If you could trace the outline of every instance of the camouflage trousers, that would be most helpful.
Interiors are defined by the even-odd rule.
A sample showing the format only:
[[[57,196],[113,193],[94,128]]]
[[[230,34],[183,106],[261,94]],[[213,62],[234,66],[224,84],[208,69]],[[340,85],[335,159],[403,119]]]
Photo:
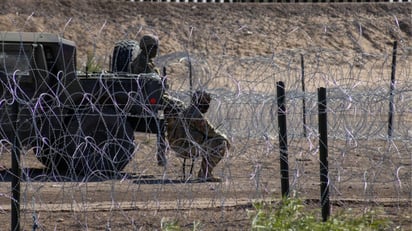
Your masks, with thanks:
[[[229,147],[229,142],[227,138],[222,135],[221,136],[209,137],[205,138],[203,142],[197,142],[194,140],[187,137],[178,139],[173,139],[177,137],[169,138],[169,144],[171,149],[176,152],[176,156],[186,159],[196,159],[200,157],[202,160],[200,169],[198,173],[198,178],[213,178],[212,171],[223,158],[225,155]]]

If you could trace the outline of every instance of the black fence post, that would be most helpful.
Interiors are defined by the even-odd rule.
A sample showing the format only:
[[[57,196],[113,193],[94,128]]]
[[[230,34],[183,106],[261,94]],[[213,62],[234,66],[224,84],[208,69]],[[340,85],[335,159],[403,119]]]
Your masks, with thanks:
[[[302,110],[303,128],[303,135],[306,139],[307,136],[306,125],[306,107],[305,90],[305,81],[304,74],[305,76],[304,67],[304,57],[302,53],[301,56],[301,76],[302,90],[303,94],[302,103]]]
[[[396,66],[397,46],[397,41],[394,41],[393,47],[392,62],[391,78],[390,87],[389,107],[389,111],[388,128],[388,138],[391,138],[393,134],[393,124],[394,104],[394,98],[395,78]]]
[[[157,154],[156,152],[157,162],[158,166],[163,166],[164,168],[167,164],[166,153],[167,150],[166,137],[165,131],[166,133],[166,127],[164,115],[164,113],[162,110],[162,114],[159,114],[158,128],[157,137]],[[166,67],[163,67],[162,74],[161,78],[162,78],[163,85],[163,89],[164,93],[166,91],[168,87],[167,82],[167,71]]]
[[[14,124],[15,128],[14,130],[15,132],[13,140],[12,153],[11,152],[12,158],[12,177],[11,186],[12,190],[11,209],[11,231],[20,231],[20,188],[21,172],[19,164],[20,162],[20,141],[18,136],[17,127],[17,117],[19,108],[16,100],[13,105],[13,114],[15,115],[15,119]]]
[[[189,79],[189,89],[192,94],[193,92],[193,82],[192,63],[191,58],[188,50],[187,55],[188,68],[189,74],[188,72],[189,76],[188,75]]]
[[[281,181],[281,185],[282,197],[289,197],[289,179],[288,156],[287,132],[286,119],[285,95],[285,88],[283,82],[277,82],[277,93],[278,115],[279,141],[280,151],[280,161]]]
[[[327,220],[330,215],[329,187],[328,172],[328,150],[327,127],[327,105],[326,88],[318,88],[318,107],[319,133],[320,137],[319,139],[320,161],[320,175],[321,197],[322,215],[323,221],[327,221]]]

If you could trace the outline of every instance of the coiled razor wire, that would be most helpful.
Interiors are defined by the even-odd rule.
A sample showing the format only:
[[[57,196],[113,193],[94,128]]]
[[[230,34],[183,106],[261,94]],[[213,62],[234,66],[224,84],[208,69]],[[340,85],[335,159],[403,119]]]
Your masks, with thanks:
[[[225,207],[249,204],[258,199],[271,199],[280,197],[280,187],[276,83],[282,80],[286,86],[286,106],[291,185],[292,192],[302,198],[319,199],[317,96],[317,87],[326,87],[328,98],[328,126],[330,174],[329,178],[332,191],[332,200],[341,201],[344,207],[351,207],[350,202],[393,202],[400,210],[411,200],[412,106],[411,61],[410,48],[404,47],[398,50],[397,80],[394,95],[395,112],[392,137],[388,137],[388,117],[390,73],[390,55],[353,53],[320,49],[290,50],[270,56],[241,58],[225,56],[213,57],[191,54],[191,66],[186,62],[187,52],[181,52],[158,58],[159,64],[173,70],[168,76],[169,94],[189,104],[192,91],[203,88],[212,94],[212,104],[206,116],[216,128],[228,136],[232,144],[231,148],[215,170],[215,175],[223,180],[218,183],[195,183],[196,176],[181,180],[182,160],[174,156],[173,150],[167,153],[168,163],[164,168],[156,165],[157,138],[154,134],[133,133],[133,137],[128,137],[127,116],[135,114],[155,117],[144,102],[140,86],[126,94],[126,102],[120,102],[111,94],[102,105],[100,96],[112,92],[103,75],[97,75],[95,88],[99,94],[79,93],[77,105],[69,95],[63,72],[51,77],[55,82],[52,86],[43,79],[37,79],[33,84],[39,92],[29,92],[24,82],[25,71],[45,71],[18,66],[32,55],[21,52],[15,66],[1,71],[1,92],[1,119],[0,134],[1,164],[5,166],[1,172],[0,213],[9,214],[10,187],[9,182],[11,175],[9,160],[13,136],[24,137],[22,149],[22,206],[21,224],[28,228],[34,216],[36,226],[48,229],[65,227],[65,220],[81,229],[109,227],[119,224],[132,228],[145,227],[138,220],[146,216],[156,216],[180,218],[187,214],[171,214],[166,211],[196,211],[200,216],[190,218],[195,220],[209,213],[207,208],[220,208],[221,214],[228,213]],[[106,156],[108,144],[118,145],[119,152],[132,146],[134,150],[123,172],[109,176],[95,172],[74,176],[72,171],[63,173],[55,169],[46,169],[35,157],[45,148],[50,148],[51,153],[65,152],[70,145],[70,158],[85,158],[82,153],[88,149]],[[104,143],[90,135],[89,130],[95,128],[81,126],[89,120],[99,121],[100,132],[107,135]],[[75,131],[67,131],[61,111],[68,108],[76,113],[70,122],[79,124]],[[302,90],[302,67],[300,63],[302,56],[304,60],[306,91]],[[80,168],[86,169],[99,160],[86,159]],[[185,71],[173,71],[174,65],[181,68],[194,68],[191,76]],[[17,115],[10,109],[17,102],[20,110]],[[303,99],[306,105],[306,124],[303,123]],[[51,141],[45,134],[52,134],[56,130],[60,130]],[[211,216],[211,221],[222,221],[222,216]],[[141,104],[143,111],[133,111],[136,104]],[[112,153],[112,162],[119,161],[116,153]],[[18,119],[17,132],[12,125]],[[94,220],[99,211],[103,216]],[[189,77],[194,84],[190,90]],[[242,214],[238,219],[246,219]]]

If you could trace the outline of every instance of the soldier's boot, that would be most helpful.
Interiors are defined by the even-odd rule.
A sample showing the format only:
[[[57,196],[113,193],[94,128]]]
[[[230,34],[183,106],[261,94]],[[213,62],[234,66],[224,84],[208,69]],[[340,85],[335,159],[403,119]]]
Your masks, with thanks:
[[[228,141],[224,138],[223,140],[221,139],[215,139],[210,143],[211,149],[207,156],[203,156],[200,171],[199,169],[198,177],[203,180],[208,181],[220,181],[220,179],[215,177],[214,177],[212,172],[215,167],[221,160],[225,155],[229,147],[229,145]]]
[[[206,156],[203,157],[202,160],[200,169],[198,173],[198,177],[200,180],[212,182],[220,182],[221,180],[222,179],[213,176],[213,170],[223,157],[224,153],[224,150],[219,150],[221,151],[216,152],[213,154]]]

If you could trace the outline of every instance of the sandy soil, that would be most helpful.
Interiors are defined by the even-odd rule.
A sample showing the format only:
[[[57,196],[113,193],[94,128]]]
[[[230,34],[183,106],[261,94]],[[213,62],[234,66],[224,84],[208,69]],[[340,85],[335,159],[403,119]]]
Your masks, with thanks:
[[[0,10],[0,30],[13,31],[40,31],[58,33],[76,42],[78,46],[79,66],[86,58],[87,52],[93,52],[102,59],[111,54],[113,45],[119,39],[139,39],[142,34],[149,33],[157,35],[161,42],[160,55],[189,50],[194,53],[209,56],[224,54],[228,56],[247,57],[268,55],[290,49],[301,49],[322,48],[348,52],[359,51],[372,54],[386,52],[390,53],[393,40],[401,41],[401,48],[410,48],[412,32],[411,4],[258,4],[175,4],[137,3],[121,1],[100,1],[94,0],[85,2],[73,0],[69,1],[45,1],[3,0],[4,7]]]
[[[82,68],[90,52],[103,65],[108,65],[114,42],[123,39],[139,39],[145,32],[157,35],[161,41],[160,56],[185,52],[201,58],[214,70],[218,69],[220,61],[225,57],[235,60],[251,57],[271,56],[278,53],[286,54],[290,51],[303,53],[321,49],[346,53],[391,54],[393,40],[398,40],[402,55],[410,55],[412,47],[412,3],[398,4],[178,4],[136,3],[123,1],[77,0],[63,1],[3,0],[0,12],[0,30],[13,31],[38,31],[58,33],[69,39],[74,40],[78,46],[78,67]],[[125,174],[115,179],[92,177],[85,179],[72,179],[42,173],[42,166],[30,153],[23,157],[24,175],[30,176],[23,183],[22,227],[26,230],[32,230],[34,221],[38,221],[40,230],[138,230],[160,230],[162,220],[177,221],[184,230],[192,230],[196,221],[200,221],[202,230],[248,230],[250,226],[249,213],[253,209],[252,202],[258,199],[271,200],[280,198],[279,163],[277,142],[270,144],[264,140],[246,139],[234,139],[234,148],[216,171],[222,176],[223,183],[199,183],[195,181],[181,182],[181,160],[171,157],[167,169],[157,167],[154,158],[154,137],[138,136],[139,150],[134,161],[126,168]],[[410,156],[411,146],[407,141],[393,144],[381,140],[365,141],[361,148],[332,141],[332,157],[337,165],[331,165],[335,188],[332,189],[333,213],[351,208],[360,213],[366,208],[378,208],[397,225],[409,231],[411,226],[412,189]],[[318,207],[319,181],[317,151],[304,140],[295,139],[291,143],[291,152],[299,154],[290,159],[292,184],[298,195],[308,199],[308,204],[314,208]],[[8,230],[10,222],[10,172],[4,169],[1,173],[0,210],[0,229]],[[161,63],[170,67],[170,76],[186,75],[186,71],[179,70],[180,64]],[[11,163],[6,150],[0,156],[0,163],[8,169]],[[387,159],[388,146],[397,150],[398,155]],[[236,73],[243,74],[249,70],[247,65],[238,68]],[[349,149],[345,154],[341,154],[341,145]],[[375,166],[383,166],[374,171]],[[364,182],[374,182],[370,186]]]

